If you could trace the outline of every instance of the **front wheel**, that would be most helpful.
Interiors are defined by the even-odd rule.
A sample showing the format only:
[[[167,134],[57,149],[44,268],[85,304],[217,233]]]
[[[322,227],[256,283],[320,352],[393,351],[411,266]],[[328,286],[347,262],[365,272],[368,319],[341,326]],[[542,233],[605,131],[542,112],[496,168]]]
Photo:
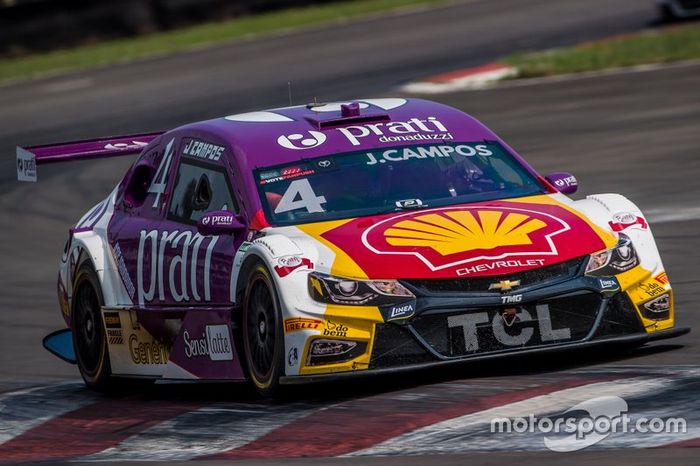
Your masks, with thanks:
[[[271,396],[278,392],[279,384],[279,379],[283,372],[284,337],[282,327],[282,317],[276,291],[269,271],[263,264],[257,264],[254,269],[249,279],[245,295],[242,323],[245,359],[248,374],[250,379],[259,393],[264,396]]]

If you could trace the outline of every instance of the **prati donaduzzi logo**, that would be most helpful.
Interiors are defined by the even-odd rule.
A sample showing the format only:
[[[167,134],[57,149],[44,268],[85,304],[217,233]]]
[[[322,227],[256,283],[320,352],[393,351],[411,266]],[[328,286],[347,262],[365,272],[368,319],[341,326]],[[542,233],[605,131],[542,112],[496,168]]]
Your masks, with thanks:
[[[326,140],[326,135],[318,131],[309,131],[306,135],[299,133],[281,136],[277,139],[277,143],[284,148],[295,150],[303,150],[315,148],[323,144]]]

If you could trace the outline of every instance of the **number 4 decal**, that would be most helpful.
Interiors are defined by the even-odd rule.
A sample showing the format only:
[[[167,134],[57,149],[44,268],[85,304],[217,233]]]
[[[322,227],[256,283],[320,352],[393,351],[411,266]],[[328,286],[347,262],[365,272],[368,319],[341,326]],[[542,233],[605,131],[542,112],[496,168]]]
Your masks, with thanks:
[[[147,192],[157,194],[152,207],[156,209],[159,205],[160,199],[165,192],[167,184],[167,177],[172,158],[174,151],[173,147],[174,145],[174,138],[166,145],[165,154],[157,170],[154,178]]]
[[[325,197],[316,195],[307,179],[300,179],[291,182],[274,211],[276,215],[299,209],[306,209],[308,213],[319,212],[324,212],[322,204],[326,203]]]

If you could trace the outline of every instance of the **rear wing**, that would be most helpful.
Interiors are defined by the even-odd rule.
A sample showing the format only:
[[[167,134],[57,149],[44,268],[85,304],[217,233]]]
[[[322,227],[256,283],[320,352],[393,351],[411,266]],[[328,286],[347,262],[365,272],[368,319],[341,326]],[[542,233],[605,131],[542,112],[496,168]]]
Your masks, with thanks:
[[[140,153],[144,147],[164,133],[158,132],[79,141],[29,147],[17,147],[16,151],[17,163],[17,177],[19,181],[37,182],[37,165],[68,161],[131,155]]]

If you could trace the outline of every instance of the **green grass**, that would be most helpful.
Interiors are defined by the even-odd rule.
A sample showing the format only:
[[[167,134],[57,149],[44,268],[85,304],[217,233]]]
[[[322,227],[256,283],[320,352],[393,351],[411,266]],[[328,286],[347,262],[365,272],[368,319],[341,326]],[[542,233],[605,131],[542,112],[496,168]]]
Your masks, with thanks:
[[[336,21],[391,11],[405,7],[445,3],[450,0],[350,0],[340,2],[302,8],[295,8],[234,19],[165,32],[161,32],[137,37],[110,41],[47,53],[14,58],[0,58],[0,81],[24,79],[46,74],[126,62],[146,57],[160,55],[227,42],[253,35],[260,35],[334,22]]]
[[[517,54],[506,57],[503,61],[519,68],[519,77],[535,77],[597,70],[645,64],[663,63],[694,59],[700,59],[700,25],[692,24],[642,32],[573,46],[546,51]]]

